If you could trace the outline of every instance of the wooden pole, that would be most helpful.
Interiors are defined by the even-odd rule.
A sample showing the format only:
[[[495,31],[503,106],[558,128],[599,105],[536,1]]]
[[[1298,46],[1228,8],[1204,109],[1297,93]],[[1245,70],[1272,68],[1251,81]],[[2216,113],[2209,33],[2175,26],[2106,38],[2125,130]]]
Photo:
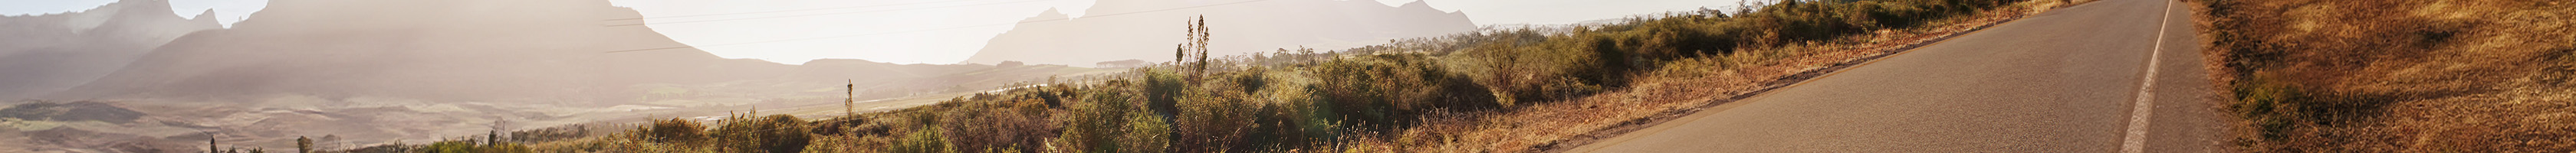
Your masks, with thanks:
[[[855,116],[854,106],[855,100],[855,88],[854,79],[850,80],[844,80],[849,81],[845,85],[845,117],[851,117]]]

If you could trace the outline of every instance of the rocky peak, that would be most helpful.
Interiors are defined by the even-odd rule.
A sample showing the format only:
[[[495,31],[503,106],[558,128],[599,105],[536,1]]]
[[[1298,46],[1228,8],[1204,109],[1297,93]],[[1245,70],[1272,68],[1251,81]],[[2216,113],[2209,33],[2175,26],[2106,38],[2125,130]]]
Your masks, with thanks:
[[[121,10],[119,14],[156,14],[169,15],[176,17],[175,12],[171,10],[171,4],[166,0],[122,0],[113,4]]]
[[[221,24],[218,17],[213,9],[209,9],[194,17],[189,18],[190,22],[194,23],[201,26],[221,26]]]

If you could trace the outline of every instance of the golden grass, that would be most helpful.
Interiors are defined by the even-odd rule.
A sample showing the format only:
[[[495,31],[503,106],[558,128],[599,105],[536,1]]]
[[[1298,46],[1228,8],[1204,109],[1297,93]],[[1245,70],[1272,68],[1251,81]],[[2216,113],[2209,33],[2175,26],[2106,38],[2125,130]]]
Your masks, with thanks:
[[[2243,119],[2236,144],[2253,152],[2563,152],[2576,150],[2576,96],[2576,85],[2568,81],[2576,68],[2576,28],[2569,23],[2576,20],[2576,7],[2561,1],[2459,0],[2427,1],[2367,0],[2199,0],[2197,23],[2208,46],[2205,51],[2217,73],[2212,75],[2233,99],[2227,109]]]

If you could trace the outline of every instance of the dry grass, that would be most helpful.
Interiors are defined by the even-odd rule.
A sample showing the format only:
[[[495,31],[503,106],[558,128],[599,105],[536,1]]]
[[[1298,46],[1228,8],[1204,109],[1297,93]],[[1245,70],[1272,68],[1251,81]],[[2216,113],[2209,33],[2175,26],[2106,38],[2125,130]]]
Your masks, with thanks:
[[[2265,152],[2563,152],[2576,150],[2576,96],[2576,84],[2568,81],[2576,72],[2576,29],[2569,22],[2576,19],[2576,7],[2558,1],[2460,0],[2424,1],[2386,0],[2200,0],[2199,27],[2208,44],[2207,53],[2218,72],[2215,77],[2235,100],[2227,108],[2244,119],[2237,144],[2250,151]]]

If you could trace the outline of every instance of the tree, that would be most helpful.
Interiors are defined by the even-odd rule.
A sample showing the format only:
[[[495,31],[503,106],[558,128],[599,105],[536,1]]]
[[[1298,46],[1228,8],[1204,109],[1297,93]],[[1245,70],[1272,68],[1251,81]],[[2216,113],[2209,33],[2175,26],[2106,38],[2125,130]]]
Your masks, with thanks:
[[[205,134],[209,136],[209,148],[208,152],[212,153],[215,152],[219,152],[222,150],[217,143],[218,141],[214,134],[214,133],[209,132],[205,133]]]
[[[498,145],[498,136],[497,131],[492,131],[488,133],[487,134],[487,138],[486,136],[484,145],[487,146],[491,146]]]
[[[1014,67],[1023,66],[1027,65],[1023,62],[1017,61],[1004,61],[997,64],[996,63],[996,68],[1007,68]]]
[[[337,136],[334,134],[327,134],[317,141],[316,150],[333,150],[343,148],[350,148],[349,144],[342,142],[342,138]]]
[[[1188,44],[1187,43],[1176,45],[1175,58],[1172,62],[1175,65],[1180,65],[1180,63],[1184,63],[1186,58],[1188,54],[1187,47]]]
[[[507,130],[506,126],[508,126],[508,120],[505,118],[496,118],[494,122],[491,126],[491,130],[486,135],[484,145],[489,146],[498,145],[502,138],[498,131],[503,131]]]
[[[1303,62],[1310,62],[1316,60],[1312,57],[1316,54],[1312,48],[1308,48],[1304,46],[1300,45],[1298,51],[1300,59],[1299,60]]]
[[[314,143],[312,139],[306,137],[300,136],[296,139],[297,153],[310,153],[314,151],[312,147]]]

